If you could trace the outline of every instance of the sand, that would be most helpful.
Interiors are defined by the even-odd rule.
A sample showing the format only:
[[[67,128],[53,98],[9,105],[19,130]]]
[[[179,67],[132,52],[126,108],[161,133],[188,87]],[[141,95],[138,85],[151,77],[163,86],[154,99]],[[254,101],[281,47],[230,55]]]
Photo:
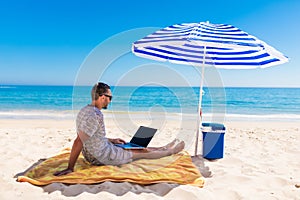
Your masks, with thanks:
[[[300,144],[300,122],[286,122],[254,121],[248,122],[242,121],[224,122],[226,128],[224,158],[219,160],[211,161],[204,159],[200,156],[194,156],[193,160],[205,178],[205,184],[203,188],[199,188],[192,186],[162,183],[146,186],[127,183],[119,183],[107,182],[95,185],[66,185],[58,183],[51,184],[44,187],[39,187],[26,183],[16,182],[15,176],[27,169],[39,160],[55,155],[62,149],[71,146],[76,135],[74,120],[54,120],[46,119],[42,120],[8,119],[1,119],[0,124],[1,145],[0,182],[0,199],[112,199],[189,199],[292,199],[300,199]],[[107,134],[112,137],[130,138],[121,129],[127,131],[134,131],[137,125],[162,125],[162,130],[151,142],[152,147],[162,145],[176,137],[189,141],[186,148],[193,156],[193,145],[188,137],[195,132],[194,124],[190,121],[183,124],[175,118],[168,119],[161,124],[161,119],[154,123],[144,119],[135,122],[135,126],[121,119],[116,120],[110,116],[106,121]],[[179,129],[181,134],[176,135]]]

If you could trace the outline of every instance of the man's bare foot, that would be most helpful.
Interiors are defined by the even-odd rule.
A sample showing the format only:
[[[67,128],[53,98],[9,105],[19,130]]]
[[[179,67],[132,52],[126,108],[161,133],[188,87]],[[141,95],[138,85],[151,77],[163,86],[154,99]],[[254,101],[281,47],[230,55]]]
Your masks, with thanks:
[[[183,150],[185,146],[185,145],[184,141],[181,141],[181,142],[177,144],[174,148],[171,149],[172,154],[175,154]]]
[[[174,139],[174,140],[161,148],[162,149],[164,150],[169,149],[173,147],[177,141],[177,139]]]

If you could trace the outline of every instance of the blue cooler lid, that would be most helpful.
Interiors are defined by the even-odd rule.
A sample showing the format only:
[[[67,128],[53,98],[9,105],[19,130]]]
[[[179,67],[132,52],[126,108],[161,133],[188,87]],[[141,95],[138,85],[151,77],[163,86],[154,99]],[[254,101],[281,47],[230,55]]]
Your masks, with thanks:
[[[205,129],[209,129],[208,128],[212,130],[213,131],[218,131],[225,130],[225,126],[223,124],[217,123],[202,123],[202,127]]]

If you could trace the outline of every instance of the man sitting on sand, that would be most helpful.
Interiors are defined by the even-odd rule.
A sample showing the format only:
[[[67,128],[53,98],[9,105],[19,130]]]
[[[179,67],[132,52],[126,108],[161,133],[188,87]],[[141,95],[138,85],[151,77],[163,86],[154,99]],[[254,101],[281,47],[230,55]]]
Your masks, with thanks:
[[[163,147],[151,147],[144,150],[135,151],[125,150],[123,148],[115,146],[114,144],[122,144],[126,142],[122,139],[118,138],[114,139],[110,139],[106,137],[103,115],[101,109],[106,109],[112,98],[112,94],[110,88],[107,84],[99,82],[99,83],[93,86],[91,93],[92,99],[92,103],[82,108],[78,114],[76,121],[77,137],[73,144],[67,168],[61,171],[56,172],[54,175],[58,176],[67,174],[73,172],[75,164],[81,151],[82,151],[84,158],[93,165],[119,165],[131,162],[138,159],[156,159],[178,153],[183,149],[185,145],[183,141],[182,141],[175,145],[175,140]]]

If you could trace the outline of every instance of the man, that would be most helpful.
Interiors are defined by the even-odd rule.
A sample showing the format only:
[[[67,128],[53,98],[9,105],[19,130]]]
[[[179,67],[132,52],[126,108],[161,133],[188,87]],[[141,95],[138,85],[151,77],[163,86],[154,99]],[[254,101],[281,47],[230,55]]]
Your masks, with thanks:
[[[99,82],[93,87],[91,92],[92,100],[91,104],[88,105],[81,109],[76,119],[77,137],[74,142],[72,148],[67,169],[53,173],[57,176],[64,175],[73,172],[75,164],[81,151],[82,151],[84,158],[93,165],[119,165],[131,162],[138,159],[156,159],[178,153],[183,149],[185,145],[183,141],[175,145],[175,140],[163,147],[151,148],[147,148],[146,151],[142,150],[136,151],[125,150],[113,144],[121,144],[126,142],[122,139],[118,138],[114,139],[110,139],[106,137],[103,115],[100,109],[106,109],[112,98],[112,94],[110,88],[107,84]]]

